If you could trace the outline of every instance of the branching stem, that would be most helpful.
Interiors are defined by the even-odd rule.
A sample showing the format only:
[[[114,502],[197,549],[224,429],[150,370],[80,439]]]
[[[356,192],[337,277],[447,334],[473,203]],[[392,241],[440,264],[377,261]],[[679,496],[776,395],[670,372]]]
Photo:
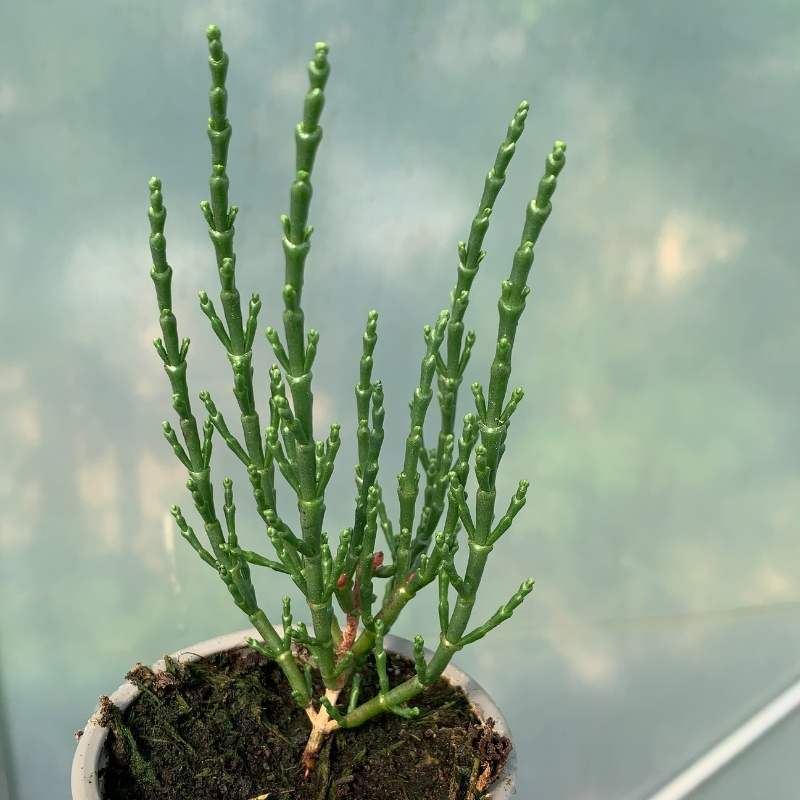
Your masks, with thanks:
[[[475,341],[475,333],[464,329],[464,319],[490,219],[528,113],[527,102],[519,105],[484,183],[484,189],[466,241],[458,244],[458,271],[449,306],[424,332],[425,350],[410,404],[410,419],[397,486],[399,513],[394,526],[378,481],[385,418],[383,384],[373,378],[378,314],[371,310],[367,316],[355,393],[357,454],[355,511],[352,526],[343,530],[335,547],[324,530],[325,498],[341,443],[340,425],[331,425],[327,439],[315,439],[312,369],[319,351],[320,333],[306,325],[302,301],[313,229],[309,223],[314,162],[323,133],[320,124],[329,72],[328,46],[319,42],[308,65],[309,86],[295,134],[295,166],[287,213],[281,217],[284,263],[282,331],[266,326],[265,334],[277,362],[269,371],[268,425],[262,429],[254,388],[253,351],[262,301],[255,293],[244,310],[236,281],[235,222],[238,208],[231,204],[227,169],[232,130],[227,114],[229,61],[217,26],[207,28],[210,76],[208,134],[211,152],[210,196],[200,204],[214,251],[220,290],[217,304],[202,290],[199,303],[230,364],[242,433],[234,434],[208,392],[199,394],[207,416],[201,430],[193,413],[187,377],[188,339],[179,339],[164,232],[166,215],[160,179],[150,179],[150,249],[161,336],[153,343],[167,376],[178,426],[163,422],[163,435],[188,476],[186,484],[202,524],[203,542],[176,505],[171,510],[180,533],[200,559],[215,570],[236,605],[246,614],[261,638],[248,639],[249,647],[278,663],[312,727],[302,758],[307,776],[313,770],[324,738],[337,729],[355,727],[386,711],[408,718],[419,712],[407,703],[440,677],[457,650],[480,639],[511,616],[534,586],[526,580],[488,620],[467,631],[490,553],[524,506],[528,484],[522,481],[501,518],[495,522],[496,480],[511,419],[523,397],[522,389],[508,391],[516,332],[529,290],[527,283],[538,237],[551,211],[551,199],[565,161],[565,144],[555,142],[536,195],[527,208],[522,236],[498,302],[499,323],[488,384],[472,383],[476,412],[467,414],[458,440],[454,429],[458,395]],[[421,636],[414,639],[415,676],[392,687],[384,641],[408,601],[433,582],[438,585],[439,643],[428,659]],[[216,434],[246,469],[255,504],[276,557],[269,557],[240,545],[233,480],[222,480],[221,519],[215,501],[211,467]],[[312,625],[294,619],[290,598],[283,598],[280,635],[257,602],[250,567],[263,567],[290,577],[308,604]],[[300,527],[297,536],[278,512],[275,466],[296,496]],[[441,423],[437,441],[424,445],[426,420],[436,376]],[[375,697],[361,698],[361,674],[368,657],[374,659],[379,686]],[[466,488],[473,456],[477,487],[472,504]],[[463,575],[453,559],[462,541],[468,553]],[[314,670],[319,670],[325,694],[314,699]],[[347,709],[337,708],[340,692],[350,684]],[[386,580],[383,601],[378,604],[374,582]],[[342,626],[333,612],[334,597],[346,616]],[[387,544],[382,550],[376,541],[379,526]],[[426,482],[419,508],[421,470]]]

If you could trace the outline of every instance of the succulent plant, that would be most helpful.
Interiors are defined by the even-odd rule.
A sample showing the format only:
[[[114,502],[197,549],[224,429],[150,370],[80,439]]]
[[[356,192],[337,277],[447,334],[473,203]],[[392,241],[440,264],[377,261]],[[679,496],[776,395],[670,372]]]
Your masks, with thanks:
[[[317,331],[306,327],[302,298],[313,229],[308,223],[314,162],[322,136],[321,120],[329,71],[328,46],[318,42],[308,67],[309,83],[301,121],[295,129],[296,162],[287,215],[281,217],[285,262],[283,334],[269,326],[265,332],[277,362],[270,368],[266,426],[260,417],[251,358],[262,300],[254,293],[245,314],[236,282],[235,226],[237,207],[229,203],[228,153],[231,136],[225,84],[229,61],[216,25],[207,30],[211,79],[208,131],[212,157],[209,200],[201,203],[219,271],[221,317],[206,291],[200,291],[200,306],[227,355],[240,414],[241,437],[233,433],[208,391],[198,395],[207,415],[201,429],[195,416],[187,380],[188,339],[179,340],[164,233],[166,213],[160,179],[150,179],[150,246],[161,333],[154,343],[169,380],[180,432],[164,421],[164,436],[188,474],[187,485],[209,544],[202,543],[178,506],[171,509],[183,537],[220,578],[262,638],[247,643],[279,665],[312,724],[303,764],[312,771],[322,740],[337,729],[357,726],[384,712],[413,717],[417,710],[408,703],[439,678],[454,655],[508,619],[534,587],[527,579],[494,614],[471,631],[468,627],[490,553],[524,505],[528,483],[521,481],[505,512],[496,520],[496,480],[512,417],[524,392],[508,388],[517,327],[525,306],[535,244],[551,210],[551,199],[565,161],[565,145],[558,140],[547,158],[536,196],[527,206],[521,239],[508,278],[501,283],[496,347],[487,386],[472,384],[476,412],[466,414],[456,441],[456,403],[476,334],[463,326],[472,286],[484,255],[482,247],[494,205],[528,115],[528,103],[519,104],[484,184],[483,192],[466,241],[459,243],[457,275],[450,304],[425,331],[419,382],[413,390],[403,464],[396,481],[400,516],[394,521],[384,503],[379,463],[384,433],[384,399],[381,381],[372,380],[379,314],[372,310],[367,318],[355,392],[357,453],[355,509],[352,524],[341,532],[335,546],[324,529],[326,492],[340,444],[340,425],[332,425],[325,440],[315,438],[312,370],[321,340]],[[408,602],[433,582],[438,586],[439,642],[429,659],[420,635],[414,639],[416,675],[398,685],[390,686],[383,640]],[[274,553],[270,557],[240,547],[232,480],[224,478],[221,521],[210,468],[215,433],[244,465],[257,510]],[[294,621],[289,597],[283,599],[281,634],[258,603],[250,568],[263,567],[288,576],[307,601],[311,625]],[[291,527],[276,495],[276,468],[297,496],[297,533]],[[423,432],[436,380],[441,427],[434,445],[426,448]],[[373,657],[381,689],[375,697],[360,697],[360,670]],[[460,575],[453,558],[461,543],[469,550],[465,572]],[[465,489],[471,464],[477,481],[473,504]],[[314,696],[312,677],[317,670],[326,690],[322,697]],[[336,705],[341,691],[350,684],[348,708]],[[380,527],[385,551],[375,544]],[[386,583],[379,603],[377,583]]]

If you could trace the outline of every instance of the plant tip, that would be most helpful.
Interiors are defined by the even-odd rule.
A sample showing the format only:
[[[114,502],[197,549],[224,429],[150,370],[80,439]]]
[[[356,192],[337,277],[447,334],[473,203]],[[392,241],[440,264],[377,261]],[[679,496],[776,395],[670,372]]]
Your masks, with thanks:
[[[207,38],[210,42],[218,40],[221,38],[221,32],[219,27],[215,24],[211,24],[207,27],[206,34]]]

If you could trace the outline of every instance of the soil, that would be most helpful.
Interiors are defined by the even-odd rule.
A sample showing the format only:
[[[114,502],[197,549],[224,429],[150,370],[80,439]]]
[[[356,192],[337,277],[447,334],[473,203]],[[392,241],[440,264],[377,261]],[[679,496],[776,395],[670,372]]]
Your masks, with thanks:
[[[105,800],[289,800],[477,800],[502,769],[511,751],[511,742],[493,731],[491,721],[484,725],[476,716],[463,692],[441,679],[411,703],[421,708],[419,717],[409,720],[387,713],[356,729],[338,731],[326,740],[315,773],[305,782],[300,760],[310,727],[306,715],[291,699],[288,683],[275,663],[250,650],[242,649],[185,664],[168,659],[166,671],[158,673],[137,664],[127,676],[141,691],[124,713],[103,697],[98,718],[109,730],[107,741],[108,764],[104,772]],[[388,653],[388,668],[392,686],[415,674],[412,662]],[[377,677],[369,662],[364,671],[360,696],[367,699],[377,692]],[[346,689],[340,697],[340,708],[348,700]]]

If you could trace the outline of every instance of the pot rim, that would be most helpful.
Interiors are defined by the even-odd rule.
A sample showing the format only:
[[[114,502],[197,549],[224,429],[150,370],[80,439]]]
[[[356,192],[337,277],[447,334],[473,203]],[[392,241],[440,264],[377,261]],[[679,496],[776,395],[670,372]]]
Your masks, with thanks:
[[[89,719],[78,742],[72,765],[71,776],[71,791],[73,800],[102,800],[101,783],[98,774],[105,762],[105,741],[108,730],[98,724],[95,711]],[[450,662],[443,674],[444,678],[464,691],[478,717],[483,721],[491,717],[495,722],[495,731],[513,740],[506,720],[490,696],[476,680]],[[209,639],[176,651],[171,657],[185,662],[192,661],[244,646],[248,637],[261,638],[253,627],[242,630]],[[502,773],[489,790],[488,800],[506,800],[516,793],[516,778],[517,768],[516,749],[512,747],[508,761]],[[126,681],[110,696],[110,700],[121,710],[125,710],[140,692],[132,683]],[[385,638],[386,649],[413,660],[413,644],[407,639],[388,633]],[[160,659],[151,666],[154,671],[163,671],[165,666],[164,659]],[[275,625],[275,629],[282,634],[282,626]],[[429,658],[432,652],[426,649],[426,654]]]

